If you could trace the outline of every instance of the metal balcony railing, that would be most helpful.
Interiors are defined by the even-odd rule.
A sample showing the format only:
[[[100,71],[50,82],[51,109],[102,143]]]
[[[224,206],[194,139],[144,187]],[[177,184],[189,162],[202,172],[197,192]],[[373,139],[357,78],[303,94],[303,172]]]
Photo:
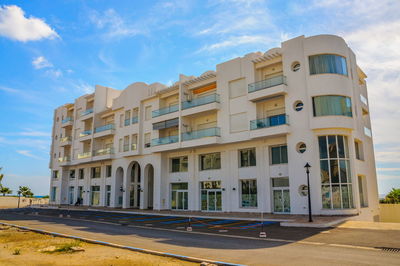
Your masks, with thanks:
[[[108,124],[103,126],[97,127],[95,128],[94,132],[96,133],[108,130],[111,130],[115,128],[114,124]]]
[[[174,135],[174,136],[163,137],[163,138],[152,139],[151,144],[151,146],[155,146],[162,145],[166,144],[175,143],[179,141],[179,137],[178,135]]]
[[[66,123],[70,121],[73,121],[73,118],[71,117],[66,117],[66,118],[62,120],[62,124]]]
[[[287,124],[288,124],[288,116],[285,114],[279,114],[281,115],[276,115],[264,118],[254,120],[250,121],[250,130],[253,130],[262,128],[266,128],[280,125]]]
[[[182,102],[182,109],[186,109],[191,108],[198,106],[203,105],[210,103],[216,102],[220,102],[220,98],[218,94],[215,93],[213,94],[202,97],[196,98],[190,101],[186,101]]]
[[[94,156],[106,155],[110,154],[114,154],[114,148],[110,147],[110,148],[99,149],[94,151]]]
[[[84,130],[86,131],[82,131],[79,136],[82,137],[87,136],[92,134],[92,131],[90,130]]]
[[[69,162],[70,160],[70,156],[65,156],[63,157],[59,157],[58,160],[60,162]]]
[[[67,137],[60,138],[60,142],[62,143],[70,141],[72,141],[72,136],[65,136]]]
[[[286,84],[286,77],[282,75],[280,76],[278,76],[270,78],[264,80],[249,84],[248,87],[248,91],[249,93],[264,89],[276,86],[283,84]]]
[[[90,152],[79,153],[78,155],[78,159],[88,158],[92,156],[92,152],[88,151]]]
[[[212,128],[202,129],[200,130],[182,133],[182,141],[186,141],[196,139],[207,137],[220,136],[220,128],[218,127],[214,127]]]
[[[82,112],[81,111],[81,116],[82,116],[93,113],[93,109],[91,108],[92,109],[88,109]]]
[[[170,113],[177,112],[179,109],[179,104],[177,104],[167,107],[152,111],[152,116],[153,118],[156,117]]]

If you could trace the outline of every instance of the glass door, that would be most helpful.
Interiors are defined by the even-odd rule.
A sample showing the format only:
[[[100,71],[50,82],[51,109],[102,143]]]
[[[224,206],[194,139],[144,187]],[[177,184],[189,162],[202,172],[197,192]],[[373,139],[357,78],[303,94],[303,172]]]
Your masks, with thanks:
[[[208,211],[221,211],[222,209],[222,196],[221,181],[208,181],[204,182],[201,182],[201,210]]]
[[[286,176],[285,178],[273,178],[272,180],[273,202],[273,212],[276,213],[290,213],[290,197],[289,184],[289,180]]]
[[[178,210],[187,210],[188,208],[188,192],[187,187],[188,189],[188,183],[172,183],[171,186],[171,209]]]

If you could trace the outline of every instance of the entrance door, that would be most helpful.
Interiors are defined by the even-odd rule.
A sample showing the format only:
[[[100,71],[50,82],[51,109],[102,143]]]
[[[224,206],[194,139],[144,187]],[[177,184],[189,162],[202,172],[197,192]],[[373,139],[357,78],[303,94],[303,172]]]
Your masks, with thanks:
[[[171,209],[176,210],[187,210],[188,208],[188,183],[172,183],[171,186]]]
[[[289,183],[289,179],[286,177],[282,178],[273,178],[272,180],[273,202],[273,212],[276,213],[290,213],[290,198]]]
[[[222,196],[221,181],[208,181],[204,182],[201,182],[200,189],[201,187],[201,210],[208,211],[221,211],[222,209]]]
[[[139,164],[135,162],[132,166],[131,171],[131,175],[130,194],[130,207],[135,208],[139,208],[140,206],[140,191],[141,173],[140,166]]]
[[[74,188],[75,187],[71,186],[69,188],[69,194],[68,199],[69,197],[69,203],[70,205],[74,204]]]

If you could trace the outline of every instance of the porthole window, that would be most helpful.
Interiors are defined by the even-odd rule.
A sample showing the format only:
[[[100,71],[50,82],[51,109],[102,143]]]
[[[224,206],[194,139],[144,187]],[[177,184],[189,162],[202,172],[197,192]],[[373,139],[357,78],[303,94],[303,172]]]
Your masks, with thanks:
[[[306,144],[302,142],[301,142],[297,144],[297,149],[296,147],[297,152],[302,153],[304,153],[306,150]]]
[[[296,101],[294,104],[294,110],[297,111],[301,111],[303,109],[304,105],[302,101]]]
[[[292,67],[291,68],[293,72],[298,72],[296,71],[300,70],[300,63],[296,61],[297,62],[292,63]]]

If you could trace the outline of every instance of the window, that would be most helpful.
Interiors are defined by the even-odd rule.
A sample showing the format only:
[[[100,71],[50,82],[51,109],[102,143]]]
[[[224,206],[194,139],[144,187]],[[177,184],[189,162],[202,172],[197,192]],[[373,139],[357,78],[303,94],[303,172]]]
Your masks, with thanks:
[[[348,76],[347,69],[346,58],[342,56],[330,54],[322,54],[320,55],[314,55],[309,57],[310,76],[311,75],[318,74],[331,73],[344,75]]]
[[[200,155],[200,170],[204,170],[219,169],[221,168],[221,157],[220,153],[212,153],[208,154]]]
[[[75,177],[75,170],[71,170],[70,169],[69,174],[70,179],[74,179]]]
[[[145,133],[144,138],[144,143],[146,144],[144,144],[146,148],[150,147],[151,145],[151,139],[150,141],[151,137],[151,133]]]
[[[245,167],[256,166],[256,152],[255,148],[249,148],[251,149],[247,149],[239,150],[239,167]]]
[[[91,170],[91,178],[100,178],[101,174],[101,168],[99,167],[92,167]]]
[[[112,166],[111,165],[107,165],[106,168],[106,177],[111,177],[112,175]]]
[[[106,196],[105,203],[107,207],[108,205],[108,208],[111,204],[111,185],[106,185]]]
[[[55,186],[51,188],[51,192],[50,195],[51,193],[50,197],[50,201],[54,201],[52,202],[56,201],[57,187],[56,188]]]
[[[300,63],[296,61],[294,63],[293,61],[291,68],[293,72],[296,72],[300,70]]]
[[[122,114],[120,114],[120,119],[119,117],[120,123],[120,125],[118,126],[123,127],[124,125],[124,115]]]
[[[58,170],[54,170],[53,173],[53,178],[55,179],[59,178],[59,171]]]
[[[129,151],[129,134],[128,136],[124,136],[124,140],[123,149],[124,152]]]
[[[355,140],[354,143],[355,147],[355,151],[356,159],[360,160],[364,160],[363,149],[363,145],[361,141],[357,140]]]
[[[248,130],[248,125],[247,114],[245,111],[244,113],[240,113],[231,115],[230,118],[230,131],[233,132],[237,132],[244,131]]]
[[[321,183],[322,205],[324,209],[344,209],[353,208],[352,188],[351,173],[347,137],[339,135],[330,135],[326,136],[318,136],[321,174]]]
[[[371,129],[370,129],[366,127],[364,127],[364,134],[369,137],[372,137],[372,133]]]
[[[352,117],[352,106],[350,97],[331,95],[325,96],[319,96],[313,97],[313,108],[314,116],[318,117],[319,116],[337,115],[344,116]]]
[[[92,205],[96,206],[100,204],[100,186],[92,186],[91,189],[91,205]]]
[[[137,134],[135,134],[131,136],[131,150],[137,150]]]
[[[288,163],[287,148],[287,146],[285,145],[279,145],[281,146],[277,146],[271,147],[271,163],[272,165],[277,164],[284,164]]]
[[[229,92],[230,98],[235,98],[237,97],[246,95],[247,92],[247,88],[245,78],[233,81],[230,81],[229,84]]]
[[[183,156],[181,157],[171,158],[171,172],[187,172],[188,170],[188,158],[187,156]]]
[[[366,188],[367,188],[366,184],[366,180],[365,176],[360,176],[362,175],[358,176],[358,185],[359,189],[360,207],[364,208],[367,207],[368,207],[368,201]]]
[[[299,142],[296,147],[297,152],[302,154],[303,153],[306,151],[306,144],[302,142]]]
[[[302,101],[297,101],[294,103],[294,107],[295,111],[301,111],[303,109],[304,105]]]
[[[257,182],[254,178],[253,180],[241,180],[241,207],[257,207]]]
[[[84,179],[84,169],[82,168],[80,169],[79,170],[79,179]]]
[[[151,119],[152,117],[151,106],[146,106],[145,109],[145,119],[146,121]]]

